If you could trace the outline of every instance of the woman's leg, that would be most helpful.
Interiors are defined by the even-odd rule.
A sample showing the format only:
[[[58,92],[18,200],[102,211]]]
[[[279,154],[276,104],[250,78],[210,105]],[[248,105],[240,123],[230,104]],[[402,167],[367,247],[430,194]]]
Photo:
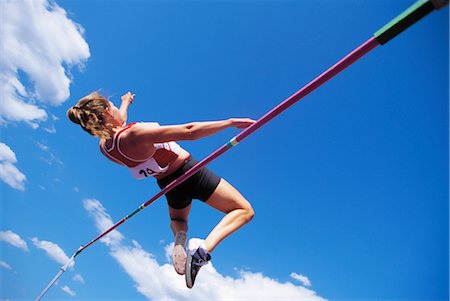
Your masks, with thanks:
[[[205,246],[208,252],[212,252],[217,245],[225,238],[251,220],[255,214],[251,205],[241,194],[238,190],[237,190],[225,180],[222,179],[214,192],[206,202],[210,206],[226,214],[211,232],[205,240]]]
[[[181,231],[187,232],[188,228],[188,219],[191,207],[190,203],[187,207],[180,209],[175,209],[169,206],[169,214],[171,222],[170,225],[174,235]]]
[[[186,233],[188,229],[188,218],[191,207],[191,203],[188,206],[182,209],[175,209],[169,206],[169,214],[171,221],[171,228],[174,234],[174,246],[172,258],[174,268],[178,274],[183,275],[185,274],[186,262],[186,253],[185,249],[186,239]]]

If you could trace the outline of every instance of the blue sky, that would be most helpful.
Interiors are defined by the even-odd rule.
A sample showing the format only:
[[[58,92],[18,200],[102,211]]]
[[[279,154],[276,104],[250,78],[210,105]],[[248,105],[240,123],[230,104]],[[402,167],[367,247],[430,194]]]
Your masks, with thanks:
[[[151,300],[238,299],[301,300],[448,300],[449,192],[449,7],[426,17],[386,45],[376,49],[211,164],[210,168],[236,186],[251,202],[257,214],[251,223],[221,244],[213,253],[213,265],[202,271],[194,290],[187,290],[166,259],[172,240],[165,200],[161,199],[115,231],[106,241],[98,242],[78,256],[75,264],[48,293],[46,300],[146,299]],[[6,1],[1,4],[3,26],[0,30],[2,88],[0,116],[1,202],[0,247],[0,300],[34,299],[73,252],[99,234],[102,228],[126,215],[159,191],[155,181],[135,181],[125,169],[108,162],[98,151],[97,141],[66,120],[65,111],[85,94],[98,89],[117,103],[124,92],[131,91],[137,95],[129,113],[129,121],[156,121],[167,124],[238,117],[258,118],[372,36],[372,34],[414,2],[408,1],[59,1],[55,2],[37,1]],[[222,215],[196,201],[191,214],[190,237],[205,237]],[[231,129],[201,140],[180,143],[199,159],[204,158],[239,132]]]

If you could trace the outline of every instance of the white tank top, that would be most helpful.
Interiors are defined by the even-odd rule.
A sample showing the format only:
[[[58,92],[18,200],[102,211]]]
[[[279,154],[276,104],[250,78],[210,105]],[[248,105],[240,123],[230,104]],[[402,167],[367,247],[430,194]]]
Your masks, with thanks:
[[[166,172],[171,164],[178,156],[182,150],[182,149],[177,143],[173,141],[161,143],[154,143],[155,152],[145,160],[136,160],[129,157],[122,152],[120,148],[120,139],[122,134],[137,123],[131,123],[115,133],[112,140],[112,144],[110,148],[106,147],[106,142],[100,144],[100,149],[103,155],[112,161],[121,165],[128,167],[133,177],[137,179],[142,179],[147,177],[160,175]],[[156,126],[160,125],[157,123],[152,123]]]

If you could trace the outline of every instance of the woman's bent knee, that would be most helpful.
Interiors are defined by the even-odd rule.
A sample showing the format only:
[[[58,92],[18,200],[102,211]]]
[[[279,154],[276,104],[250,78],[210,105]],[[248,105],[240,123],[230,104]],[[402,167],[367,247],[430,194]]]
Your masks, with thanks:
[[[250,222],[253,218],[255,214],[255,213],[252,207],[251,206],[249,207],[244,209],[245,211],[245,217],[246,223]]]

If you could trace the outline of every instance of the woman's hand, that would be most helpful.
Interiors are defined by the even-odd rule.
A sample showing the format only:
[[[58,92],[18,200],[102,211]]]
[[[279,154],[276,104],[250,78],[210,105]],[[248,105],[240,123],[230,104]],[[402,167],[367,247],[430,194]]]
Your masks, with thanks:
[[[237,128],[240,129],[246,128],[250,126],[256,122],[255,120],[248,118],[230,118],[231,124],[232,126]]]
[[[133,102],[135,95],[135,94],[130,93],[132,92],[128,92],[121,97],[122,103],[131,104]]]

